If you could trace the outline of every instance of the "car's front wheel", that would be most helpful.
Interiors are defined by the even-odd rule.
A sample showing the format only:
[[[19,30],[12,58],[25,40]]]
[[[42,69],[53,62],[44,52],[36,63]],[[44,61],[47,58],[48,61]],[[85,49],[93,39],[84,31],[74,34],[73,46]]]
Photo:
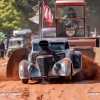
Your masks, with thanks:
[[[22,83],[25,84],[29,83],[28,82],[28,79],[22,79]]]
[[[72,67],[70,68],[70,72],[69,76],[65,76],[65,80],[70,80],[68,81],[72,80]]]

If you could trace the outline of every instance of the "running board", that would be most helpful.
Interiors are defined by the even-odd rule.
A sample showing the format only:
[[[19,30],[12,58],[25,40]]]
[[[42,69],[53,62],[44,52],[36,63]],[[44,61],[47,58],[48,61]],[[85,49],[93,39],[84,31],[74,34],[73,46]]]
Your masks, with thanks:
[[[44,76],[40,77],[31,77],[30,80],[41,79],[46,79],[55,78],[59,78],[59,76]]]

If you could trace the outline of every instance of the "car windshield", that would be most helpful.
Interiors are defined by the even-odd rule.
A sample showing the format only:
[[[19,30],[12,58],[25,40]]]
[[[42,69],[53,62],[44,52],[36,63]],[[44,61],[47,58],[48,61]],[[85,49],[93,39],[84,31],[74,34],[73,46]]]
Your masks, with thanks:
[[[64,50],[65,48],[65,43],[50,43],[50,48],[54,50]],[[33,47],[33,51],[39,51],[40,49],[38,44],[34,44]]]
[[[40,49],[38,44],[34,44],[33,47],[33,51],[39,51]]]
[[[54,50],[64,50],[65,48],[65,43],[50,43],[50,48]]]
[[[13,46],[21,46],[21,41],[15,40],[13,41],[9,41],[9,45],[10,47]]]

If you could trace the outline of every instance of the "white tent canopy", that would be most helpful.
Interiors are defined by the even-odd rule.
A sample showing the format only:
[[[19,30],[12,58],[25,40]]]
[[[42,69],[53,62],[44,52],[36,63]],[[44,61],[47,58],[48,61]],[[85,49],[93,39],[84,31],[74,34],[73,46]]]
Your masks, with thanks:
[[[4,32],[0,32],[0,37],[3,33]]]

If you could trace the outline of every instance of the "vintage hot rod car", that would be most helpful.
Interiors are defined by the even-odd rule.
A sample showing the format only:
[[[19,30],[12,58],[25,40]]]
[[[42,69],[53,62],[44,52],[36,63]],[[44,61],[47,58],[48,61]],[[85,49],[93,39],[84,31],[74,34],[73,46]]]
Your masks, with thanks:
[[[56,78],[60,76],[64,76],[66,78],[64,79],[72,80],[72,76],[73,76],[77,73],[81,71],[81,76],[78,77],[81,77],[83,73],[82,70],[82,53],[79,51],[77,51],[71,50],[67,39],[65,38],[39,38],[31,41],[32,47],[32,49],[28,56],[28,61],[26,60],[22,60],[19,65],[19,76],[22,81],[22,83],[28,83],[28,80],[31,79],[31,80],[36,79],[42,79],[42,80],[50,78]]]
[[[7,57],[10,57],[10,55],[13,54],[11,53],[17,49],[26,47],[24,48],[26,48],[31,45],[31,37],[32,31],[29,29],[23,29],[21,30],[17,30],[13,31],[13,37],[10,38],[9,41],[7,52]]]

